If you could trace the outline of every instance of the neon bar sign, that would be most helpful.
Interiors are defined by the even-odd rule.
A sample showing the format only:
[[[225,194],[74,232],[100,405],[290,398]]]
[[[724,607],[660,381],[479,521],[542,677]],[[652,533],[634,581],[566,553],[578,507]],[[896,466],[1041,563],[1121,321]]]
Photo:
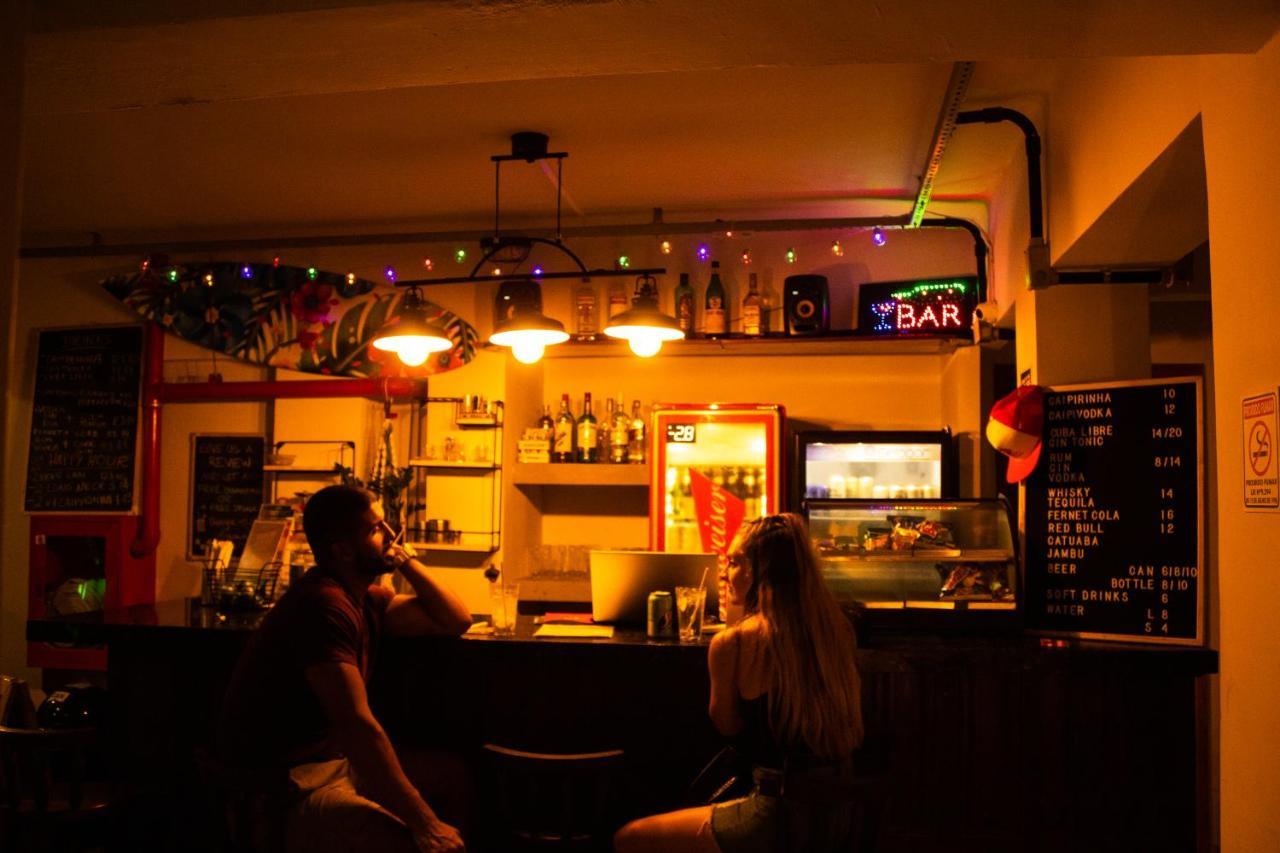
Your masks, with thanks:
[[[870,283],[861,286],[859,296],[860,308],[859,331],[864,334],[887,337],[901,335],[964,336],[969,334],[975,297],[975,281],[970,277],[912,282]]]

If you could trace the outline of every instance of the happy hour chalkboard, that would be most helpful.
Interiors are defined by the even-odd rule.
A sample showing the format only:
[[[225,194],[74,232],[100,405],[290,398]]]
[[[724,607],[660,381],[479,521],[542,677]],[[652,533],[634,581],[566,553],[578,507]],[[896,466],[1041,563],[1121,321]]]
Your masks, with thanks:
[[[263,501],[264,477],[263,469],[265,438],[260,435],[192,435],[191,485],[188,554],[194,560],[205,556],[208,542],[213,539],[231,540],[234,544],[234,554],[240,555]]]
[[[1034,630],[1092,638],[1195,644],[1203,642],[1203,533],[1200,443],[1202,394],[1199,378],[1055,388],[1046,393],[1043,444],[1038,466],[1026,482],[1024,514],[1027,625]]]
[[[138,326],[43,330],[39,335],[24,507],[27,512],[131,512],[133,505],[143,329]]]

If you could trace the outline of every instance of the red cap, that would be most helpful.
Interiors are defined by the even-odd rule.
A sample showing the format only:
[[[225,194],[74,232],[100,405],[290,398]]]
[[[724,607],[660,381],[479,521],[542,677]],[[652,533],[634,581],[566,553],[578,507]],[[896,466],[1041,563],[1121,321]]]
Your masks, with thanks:
[[[1043,430],[1044,410],[1044,388],[1036,385],[1024,385],[1002,398],[993,405],[986,428],[987,439],[995,449],[1009,457],[1009,463],[1006,480],[1011,483],[1021,482],[1034,470],[1038,462],[1042,445],[1041,438]]]

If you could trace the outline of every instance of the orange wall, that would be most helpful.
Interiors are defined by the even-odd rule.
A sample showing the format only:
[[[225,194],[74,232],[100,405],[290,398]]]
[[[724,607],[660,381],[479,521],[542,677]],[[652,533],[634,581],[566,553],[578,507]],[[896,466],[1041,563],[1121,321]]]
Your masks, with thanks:
[[[1047,125],[1040,128],[1046,139],[1047,167],[1044,184],[1051,206],[1046,223],[1054,259],[1066,251],[1126,188],[1192,120],[1200,108],[1196,84],[1197,60],[1193,57],[1151,57],[1083,61],[1064,64],[1052,97]]]
[[[1245,512],[1242,505],[1241,397],[1275,390],[1280,382],[1280,333],[1274,319],[1280,315],[1280,294],[1274,281],[1280,265],[1280,214],[1270,200],[1276,185],[1274,163],[1280,140],[1280,35],[1255,57],[1206,58],[1200,83],[1203,101],[1213,286],[1214,366],[1217,396],[1219,581],[1221,624],[1221,834],[1225,851],[1280,850],[1280,770],[1274,757],[1280,727],[1280,638],[1274,609],[1274,575],[1280,563],[1280,513]]]
[[[26,0],[0,4],[0,319],[0,377],[7,377],[12,368],[15,348],[11,329],[14,319],[13,307],[18,287],[18,265],[16,261],[21,217],[21,158],[24,44],[28,7]],[[25,548],[26,531],[10,509],[16,492],[8,487],[0,497],[5,512],[0,525],[0,672],[21,676],[25,674],[25,653],[26,575],[3,571],[19,547]],[[11,386],[6,383],[4,400],[0,407],[0,452],[4,441],[15,433],[23,408],[15,399]]]
[[[1213,410],[1216,456],[1208,470],[1216,477],[1216,517],[1208,518],[1210,536],[1218,545],[1218,560],[1208,568],[1216,574],[1217,601],[1211,603],[1210,615],[1217,620],[1221,663],[1219,713],[1220,838],[1223,850],[1280,850],[1280,775],[1272,754],[1280,717],[1280,646],[1269,593],[1280,547],[1280,513],[1245,513],[1241,500],[1241,397],[1275,389],[1280,381],[1280,336],[1273,318],[1280,314],[1280,300],[1270,271],[1280,268],[1280,243],[1270,237],[1280,228],[1280,217],[1265,192],[1275,185],[1273,162],[1280,140],[1280,37],[1255,56],[1103,60],[1066,65],[1050,107],[1047,173],[1050,235],[1056,259],[1066,250],[1199,113],[1203,122],[1212,264],[1213,318]],[[1183,341],[1155,340],[1156,358],[1180,357],[1190,351]],[[1022,338],[1034,330],[1020,328],[1019,350],[1034,343]],[[1112,331],[1109,343],[1126,334]]]

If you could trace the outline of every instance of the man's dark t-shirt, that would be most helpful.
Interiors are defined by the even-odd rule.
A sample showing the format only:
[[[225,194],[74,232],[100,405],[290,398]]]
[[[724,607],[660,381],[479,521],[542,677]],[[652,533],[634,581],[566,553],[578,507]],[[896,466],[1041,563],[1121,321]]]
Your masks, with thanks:
[[[382,633],[383,619],[394,593],[381,586],[370,586],[362,605],[358,605],[336,579],[317,567],[293,585],[267,615],[239,659],[225,698],[218,733],[219,751],[223,762],[237,767],[287,767],[341,757],[325,713],[305,677],[305,668],[320,663],[347,663],[357,667],[366,682]]]

